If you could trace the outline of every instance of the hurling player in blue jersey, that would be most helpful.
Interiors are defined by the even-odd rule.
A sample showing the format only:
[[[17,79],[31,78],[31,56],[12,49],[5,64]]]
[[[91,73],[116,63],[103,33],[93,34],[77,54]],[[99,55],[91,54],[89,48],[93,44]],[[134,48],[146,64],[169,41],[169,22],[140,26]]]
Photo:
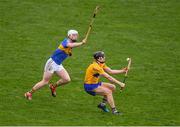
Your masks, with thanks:
[[[72,48],[81,46],[82,45],[86,43],[86,39],[82,40],[82,42],[76,42],[78,38],[78,32],[75,30],[69,30],[67,34],[68,37],[64,39],[58,47],[47,61],[44,68],[44,72],[43,77],[41,81],[35,84],[31,90],[25,93],[25,97],[29,100],[32,100],[32,95],[33,93],[47,84],[48,84],[52,77],[55,72],[60,78],[55,84],[50,84],[49,86],[53,97],[54,96],[55,98],[56,94],[56,88],[59,86],[64,85],[70,82],[71,80],[69,75],[65,68],[63,67],[62,63],[67,57],[72,55]]]

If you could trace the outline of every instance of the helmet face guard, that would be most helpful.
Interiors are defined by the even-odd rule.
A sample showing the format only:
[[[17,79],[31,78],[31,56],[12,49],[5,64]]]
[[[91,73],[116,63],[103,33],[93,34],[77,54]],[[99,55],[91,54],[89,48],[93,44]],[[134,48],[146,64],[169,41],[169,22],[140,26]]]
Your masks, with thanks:
[[[102,57],[103,59],[105,57],[105,53],[102,51],[99,51],[95,52],[93,56],[95,60],[101,63],[105,63],[98,60],[98,59]]]
[[[77,40],[72,40],[72,42],[77,42]]]

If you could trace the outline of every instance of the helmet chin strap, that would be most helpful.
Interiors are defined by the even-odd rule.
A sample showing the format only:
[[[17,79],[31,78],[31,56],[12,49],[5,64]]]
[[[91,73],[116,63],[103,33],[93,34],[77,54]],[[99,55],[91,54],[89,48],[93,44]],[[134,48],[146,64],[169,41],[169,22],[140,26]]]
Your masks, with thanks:
[[[72,40],[70,37],[69,39],[73,42],[77,42],[77,40]]]
[[[72,42],[77,42],[77,40],[72,40]]]

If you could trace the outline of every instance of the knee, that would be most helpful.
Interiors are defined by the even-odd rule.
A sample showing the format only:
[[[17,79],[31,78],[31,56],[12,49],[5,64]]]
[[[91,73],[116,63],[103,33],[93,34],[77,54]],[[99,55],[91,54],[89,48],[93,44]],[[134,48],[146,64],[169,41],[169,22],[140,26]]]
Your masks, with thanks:
[[[67,83],[71,82],[71,78],[70,77],[68,78],[63,79],[64,84],[65,83]]]
[[[112,85],[112,91],[114,92],[116,90],[116,86],[114,85]]]
[[[110,84],[110,82],[107,87],[109,89],[113,92],[116,90],[116,86],[114,84]]]

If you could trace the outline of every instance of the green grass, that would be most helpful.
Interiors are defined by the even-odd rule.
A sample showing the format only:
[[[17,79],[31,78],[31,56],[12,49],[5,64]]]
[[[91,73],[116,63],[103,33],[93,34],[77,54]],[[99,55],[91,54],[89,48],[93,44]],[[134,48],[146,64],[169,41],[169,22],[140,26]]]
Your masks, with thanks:
[[[180,31],[180,1],[178,0],[82,0],[4,0],[0,0],[0,125],[180,125],[180,109],[178,108],[180,104],[180,89],[179,85],[180,79],[180,37],[179,39]],[[95,108],[101,99],[99,96],[92,97],[85,93],[83,89],[83,83],[84,73],[86,68],[92,60],[92,53],[97,50],[101,50],[105,51],[107,59],[107,65],[113,68],[120,68],[126,66],[126,58],[130,56],[133,60],[132,69],[129,75],[126,89],[121,93],[117,90],[114,94],[114,98],[118,109],[125,113],[123,116],[114,116],[109,113],[104,113]],[[30,102],[24,99],[23,94],[33,86],[37,81],[41,80],[44,65],[47,59],[56,48],[59,42],[65,38],[67,29],[73,28],[79,31],[81,40],[88,27],[90,17],[94,8],[96,5],[100,5],[101,9],[95,21],[92,33],[89,38],[87,45],[73,50],[73,56],[64,62],[64,66],[71,75],[72,81],[69,85],[58,89],[58,96],[53,99],[47,86],[42,89],[35,94]],[[114,76],[122,81],[124,76]],[[59,78],[55,77],[51,80],[54,82]]]

